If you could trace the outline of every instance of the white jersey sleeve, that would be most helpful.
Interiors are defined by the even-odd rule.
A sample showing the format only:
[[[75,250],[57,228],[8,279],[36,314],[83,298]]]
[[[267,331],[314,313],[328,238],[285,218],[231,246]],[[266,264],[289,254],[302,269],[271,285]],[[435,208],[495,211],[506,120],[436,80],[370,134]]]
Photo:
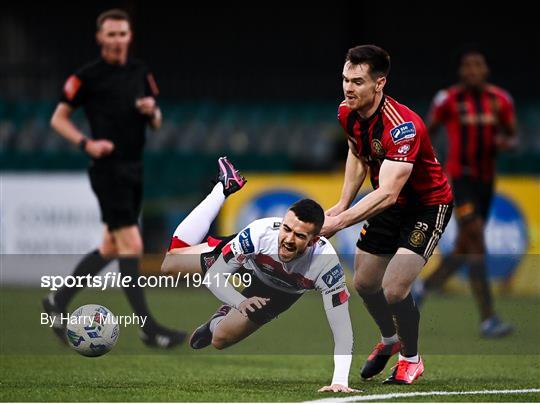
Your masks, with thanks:
[[[353,342],[353,333],[348,306],[348,302],[327,310],[326,311],[327,318],[333,334],[334,342],[334,372],[331,384],[340,384],[348,387],[348,379],[350,368],[352,362]]]
[[[205,283],[210,291],[221,301],[237,309],[239,306],[246,298],[233,287],[228,281],[228,276],[236,271],[242,266],[233,259],[229,260],[229,262],[225,262],[224,258],[221,254],[216,261],[208,271],[205,276]]]
[[[336,252],[332,246],[327,240],[323,239],[326,242],[323,247],[324,249],[316,258],[318,262],[314,264],[319,268],[319,274],[315,282],[315,289],[321,292],[323,298],[324,306],[326,310],[336,307],[347,302],[350,295],[347,289],[346,284],[344,271]]]

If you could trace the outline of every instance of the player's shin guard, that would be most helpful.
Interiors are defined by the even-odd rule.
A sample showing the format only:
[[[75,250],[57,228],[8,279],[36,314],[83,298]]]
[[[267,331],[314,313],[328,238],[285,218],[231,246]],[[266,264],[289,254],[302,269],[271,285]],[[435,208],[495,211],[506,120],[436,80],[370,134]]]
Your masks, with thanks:
[[[94,276],[106,266],[111,260],[102,257],[97,249],[84,256],[82,260],[77,265],[72,275],[75,277],[89,275]],[[58,290],[54,297],[56,304],[60,307],[66,307],[80,288],[64,286]]]
[[[387,302],[382,289],[377,292],[372,294],[359,293],[361,296],[368,311],[375,321],[378,326],[383,337],[391,337],[395,335],[396,331],[392,316],[392,312]]]
[[[406,357],[416,356],[418,352],[418,344],[419,326],[420,314],[418,309],[410,292],[405,299],[397,303],[391,304],[389,305],[394,318],[397,329],[397,332],[402,345],[401,354]]]

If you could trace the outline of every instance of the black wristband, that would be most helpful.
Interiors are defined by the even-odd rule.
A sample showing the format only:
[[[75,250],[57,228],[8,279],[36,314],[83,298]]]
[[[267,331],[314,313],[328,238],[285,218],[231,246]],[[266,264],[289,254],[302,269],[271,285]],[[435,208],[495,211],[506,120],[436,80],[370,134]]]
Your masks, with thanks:
[[[81,151],[86,152],[86,147],[88,140],[86,137],[83,137],[80,141],[78,145],[78,147]]]

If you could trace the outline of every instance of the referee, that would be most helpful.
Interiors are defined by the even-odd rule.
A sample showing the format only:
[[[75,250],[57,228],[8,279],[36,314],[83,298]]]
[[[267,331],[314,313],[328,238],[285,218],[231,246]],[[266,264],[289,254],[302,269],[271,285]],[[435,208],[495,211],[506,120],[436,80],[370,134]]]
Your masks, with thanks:
[[[123,10],[113,9],[104,12],[98,16],[96,38],[101,50],[101,57],[83,67],[67,79],[60,101],[51,119],[51,125],[59,134],[93,158],[88,172],[92,188],[99,202],[104,228],[103,240],[99,248],[87,254],[72,272],[74,276],[95,275],[113,259],[118,258],[121,276],[131,276],[132,284],[124,289],[134,313],[139,316],[146,316],[147,320],[140,332],[141,339],[147,345],[168,348],[181,344],[186,335],[182,332],[170,330],[159,325],[149,312],[142,288],[137,285],[140,257],[143,251],[143,243],[138,224],[143,192],[143,168],[142,157],[145,140],[146,124],[157,130],[161,126],[162,116],[155,98],[158,94],[158,89],[151,73],[143,62],[129,58],[128,51],[132,36],[130,18]],[[66,308],[78,289],[64,287],[42,300],[45,310],[50,313],[67,313]],[[75,126],[70,118],[73,111],[83,105],[91,130],[92,138],[88,138]],[[65,325],[56,323],[55,332],[65,342]]]

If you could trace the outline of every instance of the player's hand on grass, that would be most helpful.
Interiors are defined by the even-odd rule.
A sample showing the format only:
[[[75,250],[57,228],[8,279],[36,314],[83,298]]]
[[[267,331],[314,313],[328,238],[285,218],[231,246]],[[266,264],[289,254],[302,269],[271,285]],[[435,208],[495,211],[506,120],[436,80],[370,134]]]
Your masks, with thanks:
[[[325,386],[319,389],[318,392],[331,392],[336,393],[340,392],[347,393],[360,392],[360,390],[354,389],[351,388],[340,384],[333,384],[329,386]]]
[[[247,317],[248,311],[250,312],[254,312],[258,309],[260,309],[267,304],[267,302],[271,299],[254,296],[245,300],[241,303],[239,304],[238,309],[243,315]]]
[[[86,144],[85,151],[92,157],[98,159],[110,154],[114,149],[114,145],[111,141],[103,139],[98,140],[88,140]]]
[[[144,97],[136,100],[136,107],[140,113],[144,115],[153,116],[154,113],[156,109],[156,100],[152,97]]]

